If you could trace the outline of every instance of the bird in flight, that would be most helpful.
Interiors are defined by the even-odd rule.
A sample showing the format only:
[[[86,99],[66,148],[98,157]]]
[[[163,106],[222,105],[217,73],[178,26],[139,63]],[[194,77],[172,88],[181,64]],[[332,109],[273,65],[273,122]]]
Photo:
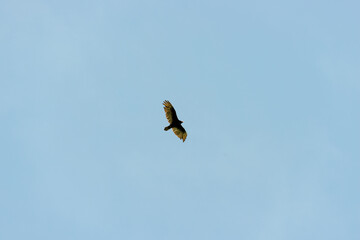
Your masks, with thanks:
[[[182,126],[183,121],[180,121],[177,117],[176,111],[175,110],[171,103],[169,101],[165,100],[163,103],[164,107],[164,112],[165,110],[166,117],[170,125],[164,128],[165,131],[169,131],[167,130],[172,129],[176,136],[178,136],[184,142],[187,136],[187,134],[185,130]]]

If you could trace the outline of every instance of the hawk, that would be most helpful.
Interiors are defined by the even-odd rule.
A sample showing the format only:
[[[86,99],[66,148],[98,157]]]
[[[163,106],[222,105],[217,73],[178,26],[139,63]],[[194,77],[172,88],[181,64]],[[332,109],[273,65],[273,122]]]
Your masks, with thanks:
[[[172,129],[176,136],[178,136],[184,142],[187,136],[187,134],[185,130],[182,126],[183,121],[180,121],[177,117],[176,111],[175,110],[171,103],[169,101],[165,100],[163,103],[164,107],[164,112],[165,110],[166,117],[170,125],[164,128],[165,131],[169,131],[167,130]]]

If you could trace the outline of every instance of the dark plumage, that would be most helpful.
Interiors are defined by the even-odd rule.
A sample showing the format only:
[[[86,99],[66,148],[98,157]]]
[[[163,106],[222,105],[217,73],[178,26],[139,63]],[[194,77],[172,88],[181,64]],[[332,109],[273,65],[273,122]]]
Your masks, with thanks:
[[[164,128],[165,131],[169,131],[167,130],[172,129],[176,136],[177,136],[184,141],[182,142],[184,142],[187,136],[187,134],[185,130],[181,125],[183,122],[178,119],[176,113],[175,109],[169,101],[165,100],[163,103],[164,107],[164,112],[165,110],[166,117],[170,125]]]

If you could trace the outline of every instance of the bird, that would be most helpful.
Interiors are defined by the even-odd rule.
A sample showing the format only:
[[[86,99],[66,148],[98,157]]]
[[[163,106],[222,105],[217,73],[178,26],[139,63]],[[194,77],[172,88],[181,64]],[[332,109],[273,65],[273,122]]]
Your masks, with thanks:
[[[172,129],[175,135],[180,138],[184,142],[187,136],[187,132],[185,130],[182,126],[183,121],[180,121],[178,118],[175,110],[171,103],[168,101],[166,100],[163,102],[165,114],[168,121],[170,125],[164,128],[165,131],[169,131],[167,130]]]

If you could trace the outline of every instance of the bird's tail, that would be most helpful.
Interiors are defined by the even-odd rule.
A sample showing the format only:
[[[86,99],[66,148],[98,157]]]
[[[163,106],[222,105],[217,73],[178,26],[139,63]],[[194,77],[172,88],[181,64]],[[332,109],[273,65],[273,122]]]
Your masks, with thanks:
[[[168,126],[163,129],[166,131],[167,131],[172,128],[169,126]]]

